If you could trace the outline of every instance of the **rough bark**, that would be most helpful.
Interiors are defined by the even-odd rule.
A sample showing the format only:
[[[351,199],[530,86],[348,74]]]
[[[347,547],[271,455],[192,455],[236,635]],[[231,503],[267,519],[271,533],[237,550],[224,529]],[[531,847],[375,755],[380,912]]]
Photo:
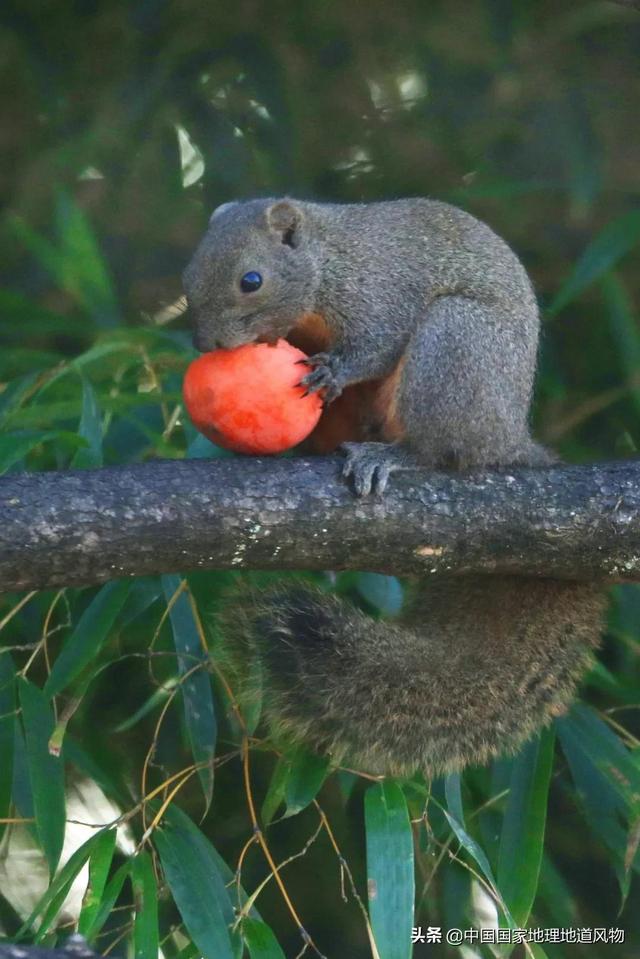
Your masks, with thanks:
[[[450,572],[509,573],[577,579],[640,580],[640,462],[475,473],[471,475],[429,474],[416,470],[394,475],[384,498],[356,499],[339,475],[338,457],[279,459],[237,458],[212,461],[162,461],[90,471],[10,474],[0,480],[0,591],[100,583],[113,578],[191,569],[357,569],[399,574]]]

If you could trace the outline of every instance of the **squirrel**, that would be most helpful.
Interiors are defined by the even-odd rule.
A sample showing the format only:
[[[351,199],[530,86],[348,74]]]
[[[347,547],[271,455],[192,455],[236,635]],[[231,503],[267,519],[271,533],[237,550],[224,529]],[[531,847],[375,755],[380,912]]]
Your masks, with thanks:
[[[530,437],[529,415],[538,348],[539,312],[529,276],[511,248],[484,223],[450,204],[418,198],[359,204],[338,204],[267,198],[227,203],[216,209],[184,275],[185,294],[195,321],[194,346],[203,351],[283,338],[310,354],[302,384],[310,391],[322,391],[326,410],[309,442],[316,452],[345,451],[344,471],[358,496],[382,495],[392,472],[413,467],[462,471],[486,467],[547,466],[557,459]],[[232,649],[260,658],[265,710],[272,727],[343,764],[380,775],[443,774],[515,749],[541,727],[566,710],[600,636],[605,594],[596,584],[512,576],[442,574],[415,584],[403,614],[395,621],[376,621],[350,604],[303,583],[278,588],[248,602],[244,597],[223,613],[223,632]]]

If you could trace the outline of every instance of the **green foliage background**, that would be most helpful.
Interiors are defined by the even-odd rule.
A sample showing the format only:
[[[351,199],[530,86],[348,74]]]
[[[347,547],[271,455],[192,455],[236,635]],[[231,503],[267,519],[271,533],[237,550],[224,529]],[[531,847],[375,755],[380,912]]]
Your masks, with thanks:
[[[545,317],[535,419],[538,434],[574,462],[634,454],[640,433],[639,239],[640,235],[639,12],[615,3],[483,0],[426,3],[257,2],[211,5],[190,0],[66,3],[6,0],[0,22],[3,119],[1,125],[0,470],[84,468],[163,457],[221,455],[186,423],[180,407],[181,376],[194,351],[179,304],[181,272],[214,205],[235,197],[281,193],[347,201],[424,194],[456,202],[486,220],[517,249],[534,278]],[[520,946],[514,956],[637,956],[640,818],[639,683],[640,593],[635,585],[614,589],[607,635],[575,711],[514,758],[430,784],[421,779],[379,784],[268,740],[253,716],[239,715],[216,658],[215,608],[235,573],[199,573],[89,589],[2,596],[0,608],[0,861],[9,854],[15,829],[27,829],[55,873],[63,839],[65,784],[92,779],[122,811],[138,851],[114,850],[114,829],[102,829],[64,866],[31,917],[16,915],[6,883],[0,895],[0,923],[7,937],[52,942],[70,930],[55,927],[70,880],[88,859],[92,877],[78,926],[100,951],[154,958],[160,940],[166,957],[297,956],[306,946],[254,834],[247,799],[251,795],[273,861],[289,860],[280,878],[309,936],[307,955],[370,957],[365,909],[369,879],[371,920],[381,959],[409,957],[411,925],[467,928],[479,922],[478,888],[498,899],[502,925],[538,927],[622,927],[626,944]],[[373,613],[394,611],[401,587],[394,579],[352,574],[322,579]],[[459,956],[460,950],[417,943],[415,956]],[[494,954],[475,942],[468,956]],[[51,736],[62,758],[49,754]]]

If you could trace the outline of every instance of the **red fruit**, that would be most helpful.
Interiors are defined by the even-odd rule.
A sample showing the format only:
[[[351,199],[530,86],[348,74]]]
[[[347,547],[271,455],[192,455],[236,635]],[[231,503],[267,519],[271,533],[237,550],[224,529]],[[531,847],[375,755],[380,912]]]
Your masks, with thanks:
[[[187,369],[183,385],[183,395],[187,410],[196,428],[216,444],[230,450],[248,454],[269,454],[284,451],[298,444],[309,435],[319,420],[322,410],[322,399],[316,392],[304,397],[304,388],[297,386],[308,369],[297,361],[308,357],[301,351],[280,338],[274,346],[262,343],[252,343],[232,349],[221,349],[199,356]]]

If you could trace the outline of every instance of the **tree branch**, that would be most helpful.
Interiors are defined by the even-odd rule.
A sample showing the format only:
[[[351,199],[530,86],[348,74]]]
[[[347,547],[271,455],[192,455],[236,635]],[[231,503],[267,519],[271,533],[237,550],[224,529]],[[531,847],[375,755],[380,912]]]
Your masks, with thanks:
[[[339,476],[338,457],[277,459],[241,458],[193,461],[162,461],[90,471],[9,474],[0,480],[0,591],[101,583],[112,578],[193,569],[357,569],[399,574],[443,572],[508,573],[579,579],[640,580],[640,461],[588,466],[559,466],[543,470],[522,469],[472,474],[428,474],[415,470],[395,475],[384,498],[357,499]]]

